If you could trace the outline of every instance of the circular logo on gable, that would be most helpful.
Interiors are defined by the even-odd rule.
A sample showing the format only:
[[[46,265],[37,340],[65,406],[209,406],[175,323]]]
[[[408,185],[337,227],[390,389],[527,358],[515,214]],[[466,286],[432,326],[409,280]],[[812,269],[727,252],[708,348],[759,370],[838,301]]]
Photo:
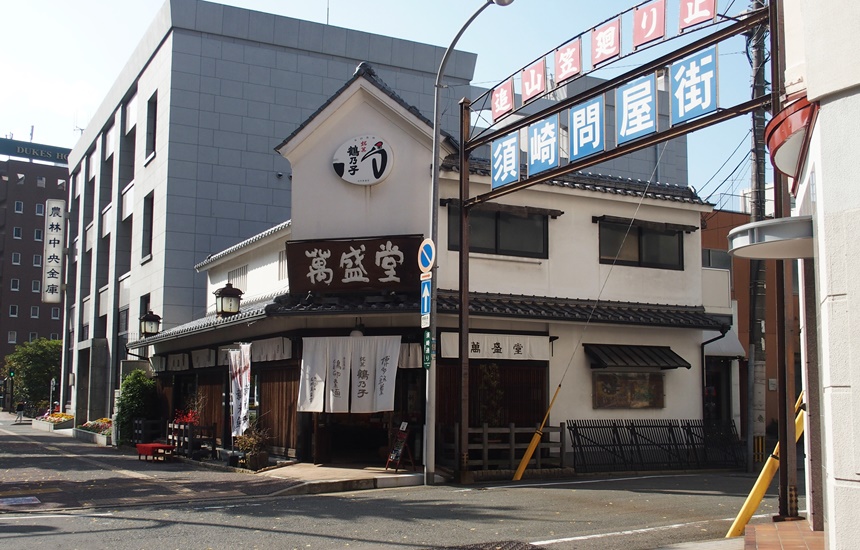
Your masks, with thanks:
[[[393,154],[391,148],[384,139],[372,136],[360,136],[343,143],[336,151],[333,160],[333,167],[336,173],[344,180],[350,183],[360,185],[373,185],[380,182],[386,178],[390,172],[393,162]]]

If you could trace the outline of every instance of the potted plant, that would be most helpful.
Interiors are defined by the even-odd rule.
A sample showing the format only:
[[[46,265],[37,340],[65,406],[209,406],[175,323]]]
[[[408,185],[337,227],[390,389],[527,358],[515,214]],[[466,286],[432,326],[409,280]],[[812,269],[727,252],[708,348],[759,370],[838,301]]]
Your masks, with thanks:
[[[247,429],[243,435],[235,437],[234,442],[236,446],[244,455],[243,461],[246,468],[255,471],[268,466],[268,454],[267,450],[268,436],[268,430],[260,428],[258,424],[254,423]]]

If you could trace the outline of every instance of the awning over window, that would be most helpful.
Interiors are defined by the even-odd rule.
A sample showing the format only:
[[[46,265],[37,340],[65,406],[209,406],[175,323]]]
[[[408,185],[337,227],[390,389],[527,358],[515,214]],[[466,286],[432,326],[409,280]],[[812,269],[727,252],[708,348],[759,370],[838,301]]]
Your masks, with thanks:
[[[710,356],[735,357],[745,357],[746,353],[737,335],[734,330],[730,329],[723,338],[709,342],[705,346],[705,355]],[[703,331],[703,341],[707,342],[719,336],[721,332],[715,331]]]
[[[591,368],[648,368],[673,369],[681,367],[690,369],[692,365],[667,346],[646,346],[624,345],[592,344],[583,344],[586,354],[591,358]]]

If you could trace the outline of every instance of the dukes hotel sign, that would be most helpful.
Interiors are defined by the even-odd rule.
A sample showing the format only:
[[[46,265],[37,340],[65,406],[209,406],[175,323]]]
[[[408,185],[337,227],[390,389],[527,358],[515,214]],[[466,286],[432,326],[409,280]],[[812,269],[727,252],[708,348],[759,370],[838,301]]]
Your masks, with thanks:
[[[8,139],[0,139],[0,155],[4,155],[31,160],[50,162],[60,164],[68,164],[69,149]]]

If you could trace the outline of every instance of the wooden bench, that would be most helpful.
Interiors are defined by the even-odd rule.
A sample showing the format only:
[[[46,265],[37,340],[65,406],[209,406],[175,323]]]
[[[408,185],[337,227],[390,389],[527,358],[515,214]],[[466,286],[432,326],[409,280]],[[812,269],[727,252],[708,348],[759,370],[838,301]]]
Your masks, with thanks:
[[[138,453],[138,460],[142,457],[148,462],[150,456],[156,461],[159,457],[163,462],[167,458],[173,456],[174,451],[174,447],[171,445],[160,443],[141,443],[135,445]]]

